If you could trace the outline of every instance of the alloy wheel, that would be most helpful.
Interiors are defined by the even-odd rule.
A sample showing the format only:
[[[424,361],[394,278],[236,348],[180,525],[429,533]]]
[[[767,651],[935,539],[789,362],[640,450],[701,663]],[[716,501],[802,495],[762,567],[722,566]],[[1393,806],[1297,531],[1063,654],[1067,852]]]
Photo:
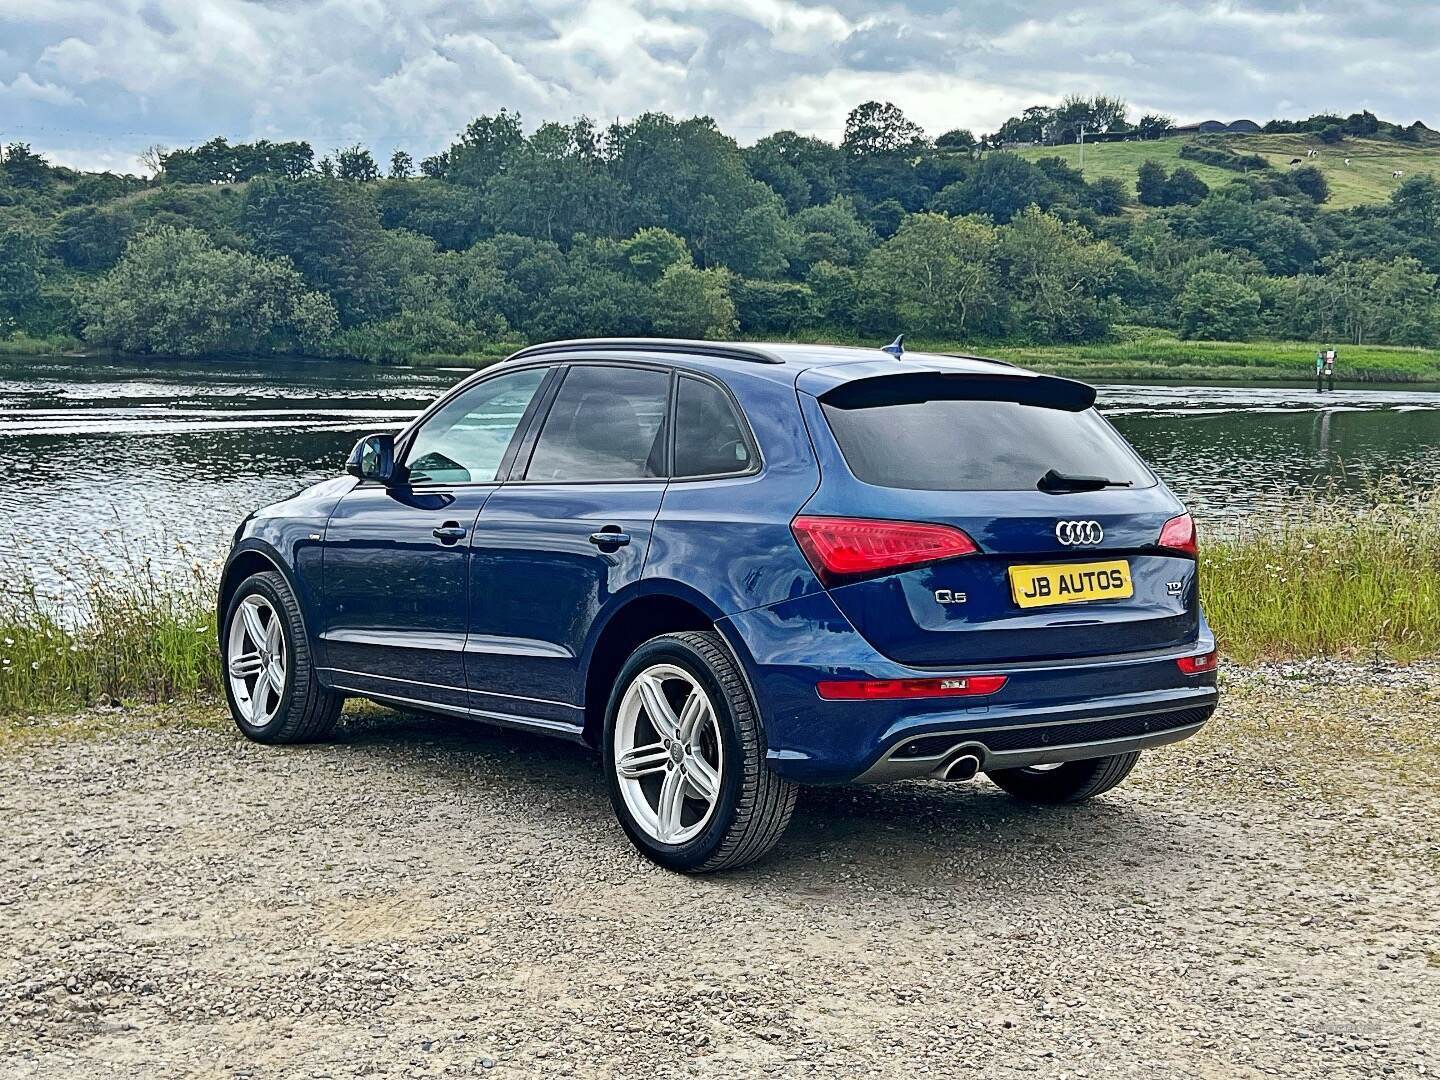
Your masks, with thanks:
[[[232,615],[229,629],[226,666],[233,697],[244,719],[255,728],[265,727],[273,721],[279,712],[288,672],[285,640],[278,614],[263,594],[251,593],[238,603]]]
[[[677,845],[690,841],[707,826],[718,805],[724,773],[724,750],[712,700],[694,676],[677,665],[657,664],[640,671],[630,683],[618,707],[614,729],[614,765],[621,794],[635,824],[658,843]]]

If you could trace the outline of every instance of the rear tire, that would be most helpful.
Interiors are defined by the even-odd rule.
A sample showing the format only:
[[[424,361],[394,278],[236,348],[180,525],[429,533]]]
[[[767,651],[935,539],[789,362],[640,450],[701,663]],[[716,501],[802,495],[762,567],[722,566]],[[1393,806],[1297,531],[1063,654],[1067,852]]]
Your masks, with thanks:
[[[788,825],[795,806],[796,787],[771,771],[766,763],[763,732],[755,704],[735,660],[719,635],[712,632],[683,632],[654,638],[640,646],[620,670],[607,707],[603,744],[608,789],[618,820],[635,847],[660,866],[688,873],[705,873],[737,867],[761,857],[774,847]]]
[[[240,731],[250,740],[271,744],[288,744],[324,739],[333,732],[345,698],[321,686],[312,659],[299,607],[285,578],[275,571],[254,574],[240,583],[227,606],[221,642],[222,681],[233,718]]]
[[[1051,805],[1082,802],[1110,790],[1127,777],[1139,759],[1140,750],[1128,753],[1064,763],[1049,769],[1023,768],[991,771],[986,773],[992,781],[1015,798],[1032,804]]]

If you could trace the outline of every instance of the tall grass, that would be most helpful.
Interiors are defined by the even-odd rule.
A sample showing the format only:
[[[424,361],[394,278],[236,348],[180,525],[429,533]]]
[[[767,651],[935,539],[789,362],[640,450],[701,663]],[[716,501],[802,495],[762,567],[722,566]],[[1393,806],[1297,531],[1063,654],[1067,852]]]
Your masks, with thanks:
[[[1418,492],[1398,488],[1374,490],[1358,503],[1317,495],[1276,516],[1257,517],[1227,529],[1202,525],[1202,586],[1207,612],[1227,657],[1237,661],[1322,655],[1381,656],[1404,660],[1440,653],[1440,491]],[[197,564],[164,574],[139,555],[117,566],[79,552],[62,566],[38,576],[51,584],[43,589],[33,573],[0,589],[0,715],[53,712],[94,704],[214,699],[221,690],[215,631],[215,569]]]
[[[1381,488],[1359,503],[1314,497],[1277,516],[1247,520],[1206,543],[1203,531],[1201,585],[1206,608],[1226,655],[1237,660],[1342,654],[1371,654],[1404,660],[1440,652],[1440,491],[1421,492]]]
[[[197,563],[182,571],[158,572],[151,559],[135,556],[114,566],[84,552],[74,552],[60,565],[22,573],[0,587],[0,714],[31,713],[106,703],[167,701],[215,695],[220,688],[215,632],[214,571]]]

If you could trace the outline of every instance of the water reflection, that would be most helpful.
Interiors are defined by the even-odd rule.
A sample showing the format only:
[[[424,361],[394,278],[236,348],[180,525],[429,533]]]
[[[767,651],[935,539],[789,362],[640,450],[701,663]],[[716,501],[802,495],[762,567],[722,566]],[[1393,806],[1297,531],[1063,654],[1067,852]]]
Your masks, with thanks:
[[[178,560],[177,546],[202,559],[218,556],[245,512],[340,471],[346,454],[360,433],[396,428],[466,372],[302,363],[278,365],[0,361],[0,457],[6,482],[0,486],[0,557],[7,567],[36,563],[55,537],[83,542],[94,551],[116,546],[118,533],[163,563]],[[1440,387],[1388,390],[1349,388],[1321,395],[1302,387],[1103,385],[1100,405],[1167,481],[1203,518],[1227,518],[1285,505],[1298,489],[1325,480],[1356,490],[1380,476],[1399,474],[1428,485],[1440,474]]]

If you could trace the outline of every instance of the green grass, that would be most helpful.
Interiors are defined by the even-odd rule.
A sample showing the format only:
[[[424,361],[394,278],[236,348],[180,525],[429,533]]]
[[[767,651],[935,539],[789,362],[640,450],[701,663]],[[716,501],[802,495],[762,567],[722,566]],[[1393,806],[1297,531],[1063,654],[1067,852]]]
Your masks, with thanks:
[[[45,574],[49,587],[37,583],[33,568],[10,575],[0,587],[0,714],[31,713],[117,702],[162,702],[216,695],[220,688],[215,632],[213,572],[197,564],[186,575],[159,575],[147,559],[134,558],[117,570],[82,552],[69,552]]]
[[[78,339],[63,335],[56,335],[45,337],[35,337],[19,330],[7,336],[0,338],[0,356],[52,356],[64,354],[93,353],[93,349]]]
[[[1402,180],[1393,179],[1392,172],[1401,168],[1407,177],[1428,172],[1440,175],[1440,138],[1412,144],[1391,139],[1348,138],[1337,144],[1324,144],[1315,136],[1254,134],[1206,137],[1241,154],[1259,154],[1280,170],[1288,169],[1290,160],[1299,157],[1321,169],[1330,185],[1331,197],[1324,206],[1336,209],[1386,201]],[[1182,164],[1190,168],[1210,186],[1222,185],[1240,175],[1236,172],[1182,159],[1179,151],[1193,136],[1179,136],[1148,141],[1087,144],[1084,150],[1086,180],[1115,176],[1133,190],[1138,168],[1146,159],[1154,160],[1171,170]],[[1015,151],[1030,161],[1055,155],[1078,167],[1079,146],[1029,147]],[[1319,158],[1306,158],[1306,150],[1319,149]],[[1343,164],[1346,157],[1351,158],[1351,166]]]
[[[1276,520],[1273,516],[1207,542],[1202,531],[1202,594],[1224,654],[1242,662],[1262,658],[1369,653],[1404,660],[1440,652],[1440,491],[1420,495],[1400,491],[1375,494],[1366,506],[1311,500]]]
[[[989,355],[1047,372],[1083,378],[1307,381],[1313,378],[1317,345],[1312,342],[1225,342],[1189,341],[1158,335],[1134,341],[1066,346],[997,346],[981,350]],[[1440,348],[1338,345],[1338,380],[1387,383],[1440,382]]]
[[[1118,327],[1120,334],[1137,336],[1119,342],[1070,345],[1011,345],[906,336],[906,349],[919,352],[964,353],[994,357],[1048,373],[1090,380],[1242,381],[1313,381],[1316,343],[1277,341],[1241,342],[1185,341],[1162,330],[1137,327]],[[1440,348],[1339,345],[1338,381],[1390,383],[1440,382]],[[795,336],[793,340],[877,348],[883,341],[820,329]]]
[[[1238,661],[1319,655],[1381,655],[1403,660],[1440,653],[1440,492],[1396,491],[1376,491],[1362,504],[1311,499],[1287,515],[1215,535],[1202,527],[1202,587],[1208,615],[1227,656]],[[118,571],[81,559],[67,600],[46,595],[22,573],[0,596],[0,715],[19,717],[55,714],[96,705],[202,702],[213,707],[221,692],[213,607],[213,571],[197,565],[180,577],[160,577],[142,559]]]

